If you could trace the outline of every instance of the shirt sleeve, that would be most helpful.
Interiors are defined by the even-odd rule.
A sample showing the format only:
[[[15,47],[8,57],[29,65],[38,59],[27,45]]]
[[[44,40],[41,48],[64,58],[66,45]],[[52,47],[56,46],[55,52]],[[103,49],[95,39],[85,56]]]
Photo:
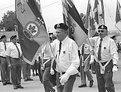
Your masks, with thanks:
[[[113,64],[117,64],[117,63],[119,59],[118,52],[117,51],[117,47],[115,41],[111,40],[110,46],[110,50],[113,60]]]
[[[78,52],[78,47],[75,42],[71,44],[73,45],[72,46],[70,56],[71,65],[70,66],[67,70],[66,73],[69,75],[73,75],[77,73],[78,73],[77,67],[78,69],[80,62]]]

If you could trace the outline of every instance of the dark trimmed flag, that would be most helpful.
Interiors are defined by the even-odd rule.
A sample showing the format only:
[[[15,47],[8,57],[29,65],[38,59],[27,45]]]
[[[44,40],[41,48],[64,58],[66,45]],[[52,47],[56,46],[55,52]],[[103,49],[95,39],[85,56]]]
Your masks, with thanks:
[[[95,13],[93,14],[96,25],[105,24],[104,11],[104,7],[103,0],[95,0],[93,12]]]
[[[62,0],[63,12],[64,18],[64,22],[69,26],[70,30],[68,31],[71,31],[71,36],[73,36],[73,38],[79,47],[80,46],[81,46],[84,41],[88,36],[87,37],[88,33],[88,30],[86,29],[85,28],[82,20],[75,6],[72,1],[73,0]]]
[[[39,1],[41,0],[15,0],[16,2],[15,7],[16,5],[16,14],[18,22],[18,35],[22,51],[24,58],[24,60],[30,64],[34,64],[34,62],[38,55],[41,50],[43,44],[49,41],[49,39],[45,25],[44,21],[41,15],[40,8],[40,3]]]
[[[116,14],[115,20],[116,22],[116,29],[117,27],[120,32],[121,30],[121,6],[118,0],[117,1]]]

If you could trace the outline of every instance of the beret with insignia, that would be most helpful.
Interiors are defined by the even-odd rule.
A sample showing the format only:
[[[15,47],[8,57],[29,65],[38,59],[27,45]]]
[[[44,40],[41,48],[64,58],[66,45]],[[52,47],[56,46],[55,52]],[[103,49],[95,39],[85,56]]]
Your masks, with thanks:
[[[55,24],[54,28],[56,29],[60,28],[61,29],[67,30],[69,28],[66,24],[62,23],[58,23],[60,24]]]
[[[16,37],[18,36],[15,35],[11,36],[10,40],[13,40],[14,38],[18,38]]]
[[[97,28],[100,29],[106,29],[107,31],[107,26],[103,25],[101,25]]]
[[[6,35],[2,35],[0,39],[6,38]]]

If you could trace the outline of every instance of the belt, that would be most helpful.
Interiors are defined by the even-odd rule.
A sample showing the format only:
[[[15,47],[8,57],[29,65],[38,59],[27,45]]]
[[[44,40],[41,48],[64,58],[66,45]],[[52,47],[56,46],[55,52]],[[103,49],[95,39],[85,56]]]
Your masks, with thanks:
[[[0,56],[1,58],[5,58],[7,57]]]
[[[12,59],[21,59],[19,58],[15,58],[9,57]]]

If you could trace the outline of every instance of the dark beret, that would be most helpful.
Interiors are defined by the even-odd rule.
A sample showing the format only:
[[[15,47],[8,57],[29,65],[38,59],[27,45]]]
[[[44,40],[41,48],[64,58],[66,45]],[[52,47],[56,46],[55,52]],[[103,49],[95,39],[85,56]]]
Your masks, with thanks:
[[[62,23],[58,23],[60,24],[55,24],[54,28],[56,29],[60,28],[61,29],[67,30],[69,28],[66,24]]]
[[[10,40],[12,40],[18,36],[14,35],[12,36],[11,36]]]
[[[107,31],[107,26],[103,25],[101,25],[97,28],[100,29],[106,29]]]
[[[0,39],[6,38],[6,35],[2,35]]]

